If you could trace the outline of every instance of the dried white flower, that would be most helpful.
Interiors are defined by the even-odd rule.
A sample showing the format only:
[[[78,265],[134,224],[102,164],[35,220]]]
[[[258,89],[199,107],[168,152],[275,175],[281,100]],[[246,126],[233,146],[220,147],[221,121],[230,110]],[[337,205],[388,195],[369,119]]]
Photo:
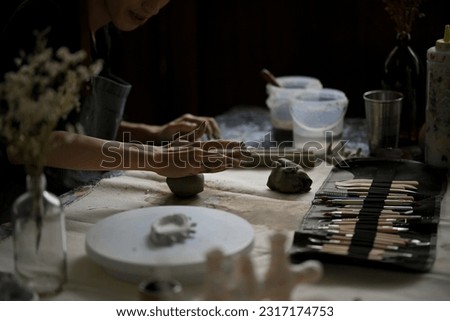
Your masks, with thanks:
[[[27,172],[32,175],[36,175],[42,172],[48,152],[55,147],[50,140],[51,134],[55,129],[59,121],[66,118],[70,112],[80,104],[80,92],[84,84],[92,77],[99,73],[102,67],[101,60],[88,66],[82,64],[87,54],[83,51],[70,53],[68,49],[63,47],[54,52],[52,48],[47,48],[46,31],[35,34],[37,38],[35,51],[27,56],[23,54],[15,60],[18,64],[18,71],[6,73],[4,82],[0,84],[0,136],[7,141],[9,151],[14,155],[18,155],[24,162]]]

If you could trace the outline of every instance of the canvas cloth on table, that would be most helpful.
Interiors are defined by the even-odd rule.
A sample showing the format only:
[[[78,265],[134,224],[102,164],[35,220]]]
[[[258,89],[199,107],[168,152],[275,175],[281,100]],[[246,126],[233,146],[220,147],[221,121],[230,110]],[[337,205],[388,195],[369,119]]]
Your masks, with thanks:
[[[165,182],[165,178],[150,172],[131,171],[118,176],[102,180],[95,186],[76,191],[64,198],[67,227],[69,270],[68,282],[61,293],[49,299],[58,300],[138,300],[137,285],[115,279],[106,273],[103,268],[87,257],[85,250],[85,233],[99,220],[120,212],[138,208],[167,205],[183,205],[207,207],[227,211],[242,217],[251,223],[255,231],[255,241],[251,256],[258,276],[262,277],[266,271],[270,257],[269,235],[276,231],[282,231],[288,235],[287,249],[291,246],[292,236],[307,211],[316,192],[330,172],[330,166],[320,166],[307,172],[314,182],[309,193],[294,195],[282,194],[269,190],[266,184],[271,169],[263,168],[246,170],[236,169],[214,174],[205,174],[205,190],[195,198],[179,199],[173,195]],[[317,283],[300,285],[293,291],[292,300],[450,300],[450,197],[448,191],[443,201],[441,220],[439,224],[437,258],[431,273],[409,273],[346,265],[326,264],[324,277]],[[4,271],[13,271],[12,242],[9,238],[0,242],[0,269]],[[185,299],[195,299],[199,288],[192,287],[185,290],[193,295]]]

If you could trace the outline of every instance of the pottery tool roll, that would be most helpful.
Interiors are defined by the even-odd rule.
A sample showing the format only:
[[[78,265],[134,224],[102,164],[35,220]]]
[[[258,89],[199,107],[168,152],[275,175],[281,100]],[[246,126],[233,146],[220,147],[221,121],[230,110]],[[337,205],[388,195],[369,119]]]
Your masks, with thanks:
[[[298,262],[312,258],[337,263],[352,263],[387,268],[398,268],[419,271],[427,271],[431,268],[435,258],[435,251],[440,209],[440,202],[445,192],[446,178],[439,170],[420,163],[403,160],[383,160],[370,158],[348,160],[335,166],[321,187],[317,192],[309,210],[295,234],[291,254],[291,261]]]

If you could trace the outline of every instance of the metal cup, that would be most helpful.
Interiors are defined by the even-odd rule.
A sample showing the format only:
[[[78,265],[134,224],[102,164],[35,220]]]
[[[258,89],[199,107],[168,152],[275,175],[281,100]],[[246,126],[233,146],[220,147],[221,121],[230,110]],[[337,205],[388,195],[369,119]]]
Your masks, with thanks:
[[[374,90],[364,93],[363,97],[365,102],[366,123],[368,128],[369,148],[371,155],[377,155],[381,150],[393,149],[397,148],[399,138],[400,120],[403,96],[403,94],[399,92],[387,90]]]

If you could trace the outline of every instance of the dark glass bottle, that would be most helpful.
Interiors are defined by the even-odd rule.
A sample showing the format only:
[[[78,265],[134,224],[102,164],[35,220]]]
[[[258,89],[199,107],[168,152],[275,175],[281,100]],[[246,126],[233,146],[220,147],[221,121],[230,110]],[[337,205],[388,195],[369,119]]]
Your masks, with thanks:
[[[397,33],[397,39],[395,48],[391,51],[385,62],[382,86],[384,89],[395,90],[403,93],[404,97],[401,115],[399,146],[417,145],[418,133],[424,121],[424,104],[421,103],[421,66],[420,61],[417,55],[410,46],[411,37],[409,33]]]

